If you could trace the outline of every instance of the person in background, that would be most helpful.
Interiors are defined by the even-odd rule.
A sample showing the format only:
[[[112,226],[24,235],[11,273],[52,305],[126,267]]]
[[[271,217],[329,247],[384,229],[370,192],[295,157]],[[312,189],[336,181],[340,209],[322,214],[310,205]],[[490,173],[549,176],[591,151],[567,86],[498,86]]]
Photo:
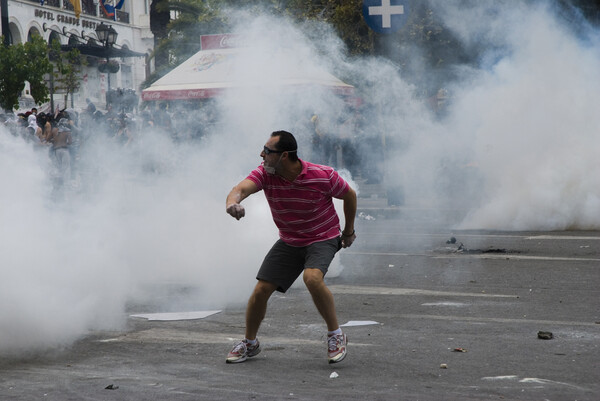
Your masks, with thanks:
[[[331,167],[315,164],[299,159],[296,139],[288,131],[275,131],[271,135],[260,154],[264,162],[231,190],[226,199],[226,212],[238,220],[245,216],[245,210],[241,203],[244,199],[260,190],[264,191],[275,223],[279,230],[280,239],[275,243],[265,258],[256,277],[258,281],[247,305],[245,338],[234,346],[227,356],[226,363],[240,363],[262,351],[256,334],[266,313],[268,299],[276,290],[285,293],[299,275],[303,273],[303,279],[317,309],[325,321],[328,329],[328,346],[327,357],[330,364],[343,361],[347,353],[347,338],[338,324],[333,295],[323,281],[333,257],[340,249],[351,246],[356,238],[354,227],[357,204],[356,192]],[[339,219],[333,204],[333,198],[343,199],[345,226],[341,231]]]
[[[96,111],[96,107],[94,103],[88,98],[86,98],[86,105],[87,103],[86,111],[89,115],[93,115]]]
[[[69,183],[71,179],[71,156],[69,150],[69,148],[72,142],[71,129],[67,119],[64,118],[59,121],[57,129],[57,134],[52,136],[53,149],[62,183],[63,187]]]
[[[48,118],[44,124],[43,130],[42,137],[43,142],[48,142],[48,138],[52,137],[51,136],[52,128],[52,124],[50,120]]]
[[[35,114],[30,114],[28,117],[27,136],[27,140],[37,143],[41,143],[42,130],[40,126],[39,126],[37,122],[37,118]]]

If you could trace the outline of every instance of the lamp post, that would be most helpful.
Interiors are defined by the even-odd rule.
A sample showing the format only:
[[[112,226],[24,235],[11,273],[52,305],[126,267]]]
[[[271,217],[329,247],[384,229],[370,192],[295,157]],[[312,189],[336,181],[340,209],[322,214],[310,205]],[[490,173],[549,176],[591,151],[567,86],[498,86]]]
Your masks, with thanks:
[[[8,4],[8,0],[0,0],[1,24],[1,33],[3,37],[3,42],[4,46],[10,46],[10,31],[9,27]]]
[[[111,85],[110,80],[110,73],[111,73],[109,64],[110,58],[110,50],[115,43],[118,35],[117,31],[111,25],[107,25],[102,22],[95,28],[95,30],[99,40],[102,43],[106,50],[106,57],[107,65],[108,69],[106,70],[108,79],[108,92],[110,92]]]

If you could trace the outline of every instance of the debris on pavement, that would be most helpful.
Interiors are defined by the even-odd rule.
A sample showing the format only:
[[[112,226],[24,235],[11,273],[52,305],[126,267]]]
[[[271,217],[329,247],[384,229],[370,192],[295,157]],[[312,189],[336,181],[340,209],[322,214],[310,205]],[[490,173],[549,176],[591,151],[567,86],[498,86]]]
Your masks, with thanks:
[[[475,254],[496,253],[508,253],[507,249],[501,248],[491,248],[491,247],[487,249],[469,249],[465,247],[463,243],[461,243],[456,252]]]
[[[446,369],[448,368],[447,364],[443,363],[441,365],[440,363],[440,368],[442,369]]]
[[[333,372],[330,374],[330,378],[333,379],[334,379],[340,376],[338,374],[337,372]]]
[[[470,249],[468,248],[461,242],[454,252],[459,253],[477,254],[498,253],[509,253],[508,249],[502,248],[498,248],[490,247],[486,249]],[[514,251],[510,251],[510,253],[520,253],[515,251]]]
[[[105,389],[110,390],[115,390],[119,388],[119,386],[117,385],[111,384],[106,387],[105,388]]]
[[[444,242],[445,244],[451,246],[439,247],[435,250],[436,252],[445,253],[479,254],[517,254],[521,253],[521,251],[502,248],[497,248],[493,246],[489,246],[488,248],[471,249],[467,247],[464,243],[457,241],[456,237],[452,237]]]
[[[466,349],[458,347],[459,348],[455,348],[454,347],[453,352],[457,352],[466,353],[467,351]]]
[[[346,323],[339,326],[342,327],[360,326],[371,325],[376,325],[380,324],[379,322],[370,320],[363,320],[365,321],[359,320],[351,320]]]
[[[551,332],[539,331],[537,335],[539,339],[548,340],[553,339],[553,333]]]
[[[189,311],[179,312],[159,313],[137,314],[129,315],[132,317],[138,318],[142,318],[146,319],[150,321],[172,321],[189,320],[202,319],[207,317],[221,312],[221,310],[209,310],[207,311]]]
[[[368,220],[376,220],[376,218],[370,215],[363,213],[364,212],[359,212],[357,216],[359,219]]]

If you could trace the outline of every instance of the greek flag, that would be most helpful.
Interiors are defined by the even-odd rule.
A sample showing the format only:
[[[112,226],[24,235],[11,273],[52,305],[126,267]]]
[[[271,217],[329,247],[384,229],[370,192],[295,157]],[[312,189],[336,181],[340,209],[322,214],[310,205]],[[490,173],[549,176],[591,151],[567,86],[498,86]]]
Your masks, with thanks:
[[[107,17],[112,17],[116,22],[117,18],[117,14],[116,10],[121,9],[123,5],[124,1],[125,0],[114,0],[109,2],[109,0],[100,0],[101,9],[102,9],[104,13]]]

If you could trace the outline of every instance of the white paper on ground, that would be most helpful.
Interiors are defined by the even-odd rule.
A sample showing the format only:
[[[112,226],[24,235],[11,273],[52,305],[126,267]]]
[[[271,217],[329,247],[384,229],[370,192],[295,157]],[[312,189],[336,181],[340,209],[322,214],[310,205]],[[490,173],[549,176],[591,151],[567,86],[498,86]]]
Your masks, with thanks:
[[[350,321],[340,326],[342,327],[357,326],[372,325],[379,324],[378,322],[374,321],[352,321],[354,320]]]
[[[217,313],[221,312],[221,310],[215,310],[211,311],[193,311],[183,312],[161,313],[157,313],[141,314],[129,315],[132,317],[144,318],[150,320],[166,321],[185,320],[201,319]]]

